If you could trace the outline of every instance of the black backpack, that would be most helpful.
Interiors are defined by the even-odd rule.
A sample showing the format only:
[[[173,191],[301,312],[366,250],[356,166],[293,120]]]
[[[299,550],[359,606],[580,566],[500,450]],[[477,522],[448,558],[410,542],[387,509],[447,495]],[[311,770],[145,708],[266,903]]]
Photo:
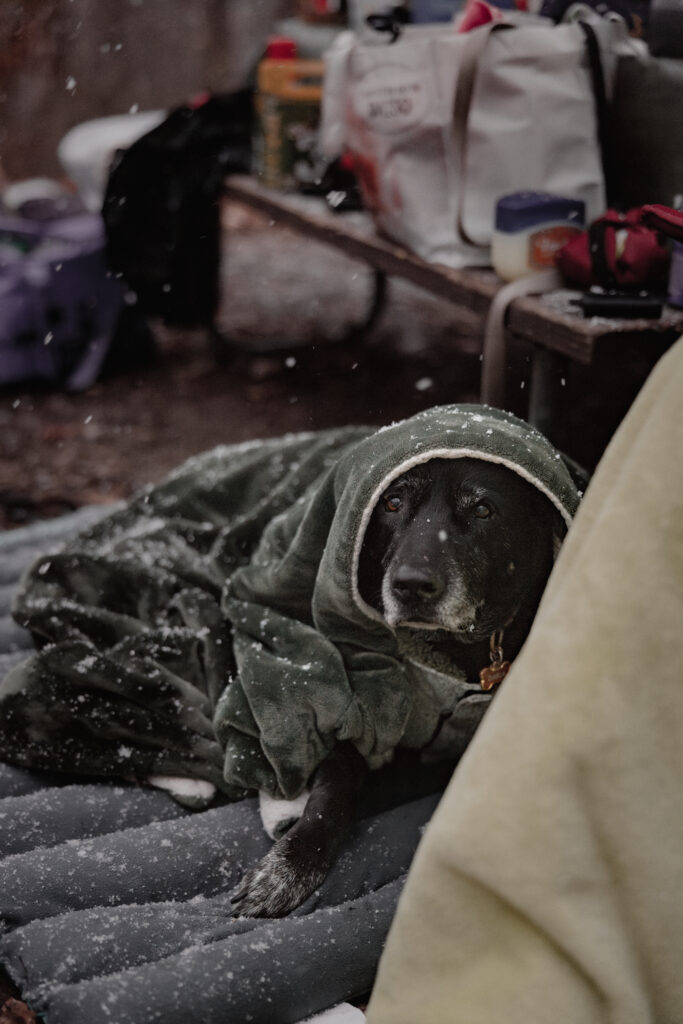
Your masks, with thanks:
[[[109,265],[137,296],[137,309],[146,316],[161,317],[168,325],[212,327],[219,296],[220,249],[219,196],[224,175],[250,170],[253,105],[253,91],[246,89],[236,93],[212,96],[198,106],[184,105],[172,110],[163,122],[115,157],[109,175],[102,212],[106,228]]]

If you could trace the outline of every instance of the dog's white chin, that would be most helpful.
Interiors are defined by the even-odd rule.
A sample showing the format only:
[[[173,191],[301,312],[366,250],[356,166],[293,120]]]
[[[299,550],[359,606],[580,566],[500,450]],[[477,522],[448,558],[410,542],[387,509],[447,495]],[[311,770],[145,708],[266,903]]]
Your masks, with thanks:
[[[437,614],[435,621],[429,621],[414,619],[403,615],[401,609],[390,609],[385,611],[384,618],[388,625],[393,629],[398,627],[429,631],[445,631],[456,635],[465,642],[472,642],[479,638],[474,619],[470,616],[462,619],[454,620]]]
[[[398,627],[408,628],[417,630],[434,631],[444,629],[437,623],[432,623],[418,620],[414,620],[407,618],[401,618],[400,616],[396,618],[392,617],[385,617],[385,621],[394,629]]]

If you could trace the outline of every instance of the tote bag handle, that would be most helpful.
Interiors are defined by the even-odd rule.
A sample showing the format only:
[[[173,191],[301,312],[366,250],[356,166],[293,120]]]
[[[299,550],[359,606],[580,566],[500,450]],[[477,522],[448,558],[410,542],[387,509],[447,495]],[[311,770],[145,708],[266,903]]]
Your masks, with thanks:
[[[490,22],[467,33],[456,84],[453,113],[454,131],[454,143],[456,158],[456,227],[460,239],[469,245],[478,246],[482,244],[473,239],[466,230],[464,224],[464,208],[466,189],[467,144],[469,115],[479,61],[493,31],[510,28],[513,26],[498,22]]]
[[[614,201],[616,176],[613,164],[609,130],[609,105],[599,39],[593,26],[588,21],[579,21],[579,25],[585,36],[588,62],[595,103],[598,145],[600,149],[605,185],[605,191],[608,205]]]

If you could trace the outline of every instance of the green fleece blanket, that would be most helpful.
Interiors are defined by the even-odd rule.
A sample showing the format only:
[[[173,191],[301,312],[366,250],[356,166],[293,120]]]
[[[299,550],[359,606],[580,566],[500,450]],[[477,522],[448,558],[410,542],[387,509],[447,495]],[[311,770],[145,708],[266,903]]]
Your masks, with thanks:
[[[372,509],[389,482],[410,467],[433,458],[475,457],[504,464],[540,488],[569,524],[580,496],[562,457],[537,430],[508,414],[480,406],[445,406],[382,429],[346,428],[221,447],[195,458],[59,550],[38,560],[25,577],[13,605],[16,620],[34,634],[39,651],[8,674],[0,689],[0,752],[3,758],[25,766],[97,775],[181,775],[206,779],[231,798],[257,788],[289,799],[302,792],[315,769],[338,740],[351,740],[373,769],[387,762],[398,747],[426,748],[446,715],[469,721],[471,699],[482,700],[455,664],[430,663],[429,652],[415,651],[404,629],[391,629],[359,595],[357,576],[361,545]]]

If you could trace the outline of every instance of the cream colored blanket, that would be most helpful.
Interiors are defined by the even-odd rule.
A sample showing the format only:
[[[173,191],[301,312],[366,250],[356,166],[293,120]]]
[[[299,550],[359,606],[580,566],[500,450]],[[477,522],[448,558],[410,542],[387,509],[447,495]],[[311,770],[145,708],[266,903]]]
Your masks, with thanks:
[[[368,1024],[536,1024],[683,1022],[683,338],[657,366],[605,454],[560,555],[530,637],[455,774],[420,847],[391,930],[368,1015]]]

